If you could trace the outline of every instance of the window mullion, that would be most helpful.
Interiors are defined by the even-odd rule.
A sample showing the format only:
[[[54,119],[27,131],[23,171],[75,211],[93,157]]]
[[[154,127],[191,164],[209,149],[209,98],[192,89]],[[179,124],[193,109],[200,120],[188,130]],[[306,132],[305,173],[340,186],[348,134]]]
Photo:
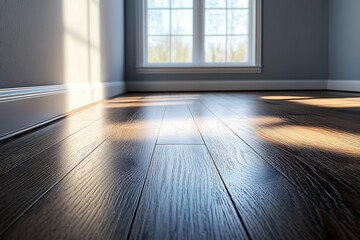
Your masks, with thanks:
[[[204,31],[205,17],[205,0],[199,0],[199,22],[199,28],[200,28],[198,33],[199,37],[199,56],[200,60],[199,61],[199,65],[204,65],[205,50],[204,45],[204,37],[205,29]]]
[[[205,0],[201,0],[197,1],[194,1],[193,4],[194,9],[193,12],[194,25],[193,46],[193,57],[194,61],[193,64],[197,66],[198,66],[202,65],[203,59],[203,25],[203,18],[202,20],[203,13],[202,15],[203,9],[203,1]]]
[[[198,18],[197,14],[198,8],[198,1],[193,1],[193,64],[196,65],[197,65],[199,60],[198,47],[199,47],[198,44]]]
[[[142,37],[143,37],[142,50],[144,50],[144,52],[142,54],[143,60],[143,64],[144,62],[146,66],[148,63],[148,23],[147,19],[148,13],[147,2],[146,0],[142,0],[142,13],[144,17],[145,18],[141,19],[141,25],[143,26]]]
[[[169,42],[170,40],[169,45],[170,47],[169,52],[170,50],[169,55],[169,63],[172,63],[172,1],[170,0],[169,2],[170,6],[169,13],[170,20],[169,29]]]
[[[228,26],[228,16],[229,10],[228,5],[228,1],[225,1],[226,7],[225,13],[226,15],[226,23],[225,21],[226,26],[225,33],[226,33],[225,40],[225,62],[228,62],[228,33],[229,35]]]

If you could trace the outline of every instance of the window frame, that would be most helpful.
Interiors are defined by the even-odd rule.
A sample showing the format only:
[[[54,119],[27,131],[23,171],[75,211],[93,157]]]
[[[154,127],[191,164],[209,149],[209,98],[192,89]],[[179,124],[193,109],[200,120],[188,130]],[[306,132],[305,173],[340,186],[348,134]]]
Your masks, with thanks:
[[[147,17],[146,0],[136,0],[136,44],[137,48],[136,55],[136,69],[138,73],[150,74],[173,73],[262,73],[262,0],[252,0],[255,8],[250,14],[248,18],[252,18],[253,27],[252,40],[249,39],[249,45],[253,50],[253,59],[243,63],[240,62],[206,63],[205,58],[204,44],[205,34],[204,28],[205,24],[205,0],[193,0],[193,13],[202,14],[197,18],[193,17],[193,58],[197,64],[191,63],[156,63],[146,64],[147,54],[147,29],[146,25]],[[200,55],[201,61],[197,60]],[[201,34],[196,34],[196,32],[201,32]],[[255,12],[255,16],[251,15]],[[249,63],[253,61],[253,65]]]

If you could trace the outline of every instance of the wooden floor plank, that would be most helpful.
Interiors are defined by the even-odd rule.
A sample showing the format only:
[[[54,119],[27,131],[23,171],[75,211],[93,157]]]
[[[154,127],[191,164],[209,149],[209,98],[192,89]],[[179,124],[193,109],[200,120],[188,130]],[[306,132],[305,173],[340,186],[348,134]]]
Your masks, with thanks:
[[[157,143],[162,145],[181,144],[204,144],[199,133],[197,129],[194,121],[189,111],[186,104],[180,104],[182,105],[171,106],[167,106],[165,113],[164,120],[161,127],[159,138]]]
[[[240,117],[261,116],[280,116],[295,115],[326,116],[333,119],[335,121],[340,120],[347,121],[349,124],[360,121],[360,104],[359,97],[351,96],[339,96],[329,95],[325,93],[307,93],[291,92],[284,94],[269,93],[258,95],[249,95],[251,96],[236,93],[232,94],[219,94],[212,96],[211,102],[215,100],[224,107],[228,107]]]
[[[357,221],[360,216],[360,207],[356,208],[352,211],[346,209],[352,209],[352,205],[359,205],[360,190],[360,124],[346,117],[342,118],[337,118],[319,111],[319,115],[299,115],[275,116],[271,114],[258,117],[254,116],[229,118],[229,115],[224,114],[224,107],[220,112],[218,106],[212,107],[210,103],[208,107],[228,125],[235,132],[245,141],[251,145],[255,150],[262,153],[270,163],[283,172],[289,178],[299,183],[305,180],[309,184],[298,184],[310,194],[314,191],[321,191],[317,196],[322,196],[326,199],[319,201],[326,206],[336,199],[336,205],[341,204],[340,209],[344,209],[342,215],[350,217],[349,222]],[[228,106],[228,110],[235,112],[233,108]],[[284,161],[281,157],[285,155],[287,156]],[[309,173],[311,177],[306,177]],[[283,106],[284,109],[289,106]],[[316,188],[312,190],[311,186]],[[296,167],[296,171],[292,170]],[[335,115],[342,115],[338,113]],[[347,214],[351,212],[354,214]]]
[[[148,177],[134,223],[130,239],[246,239],[247,237],[240,221],[211,160],[205,147],[203,146],[157,146],[154,155],[150,168]]]
[[[339,222],[337,216],[324,210],[307,196],[287,180],[284,176],[265,161],[246,144],[241,140],[214,115],[199,103],[189,106],[211,155],[228,189],[235,202],[237,208],[243,218],[252,238],[257,239],[325,239],[331,236],[335,236],[340,239],[350,239],[355,237],[350,229],[343,222]],[[285,156],[277,156],[281,162]]]
[[[360,219],[360,198],[359,191],[360,187],[359,182],[359,159],[353,159],[335,154],[321,152],[316,149],[309,149],[305,147],[297,147],[296,144],[289,144],[290,141],[295,141],[299,132],[293,134],[294,140],[290,140],[280,132],[275,132],[264,129],[249,127],[249,123],[237,121],[226,121],[226,124],[232,129],[265,159],[281,172],[302,191],[311,198],[328,214],[333,216],[334,221],[338,221],[341,225],[344,231],[348,232],[350,237],[352,233],[353,235],[360,234],[360,227],[358,223]],[[309,144],[316,138],[310,134],[307,136],[302,135],[301,138],[307,140]],[[281,143],[272,143],[277,137],[277,141],[281,139]],[[341,166],[341,162],[345,162],[350,160],[352,161]],[[271,135],[272,141],[267,140]],[[348,169],[348,171],[343,170]]]
[[[160,129],[166,106],[143,106],[145,107],[140,107],[132,108],[134,113],[134,115],[129,119],[125,123],[121,121],[119,123],[118,115],[120,114],[121,116],[121,113],[113,112],[107,115],[106,120],[108,124],[115,124],[119,127],[124,128],[153,128]],[[130,108],[127,109],[130,110]]]
[[[0,235],[30,207],[63,177],[106,139],[106,136],[99,134],[103,128],[102,124],[95,124],[87,127],[29,160],[6,174],[0,177]]]
[[[103,105],[104,103],[102,102],[97,104],[96,104],[76,112],[67,117],[69,118],[68,119],[72,121],[94,121],[98,120],[103,117],[107,112]]]
[[[68,138],[34,157],[16,168],[12,171],[0,177],[0,235],[18,219],[22,214],[59,181],[107,138],[109,137],[109,133],[113,133],[116,126],[108,126],[105,120],[101,119],[81,130]],[[130,119],[134,113],[126,110],[117,110],[122,112],[122,117],[118,116],[119,121],[126,123],[126,119]]]
[[[114,108],[109,109],[105,107],[111,99],[89,107],[73,114],[60,121],[55,122],[55,123],[42,128],[38,129],[11,141],[0,144],[0,176],[15,168],[41,152],[52,146],[86,126],[95,121],[105,117],[108,121],[111,114],[115,115],[113,120],[120,122],[116,117],[116,115],[124,116],[121,112],[119,113],[118,109]],[[140,100],[144,97],[123,96],[125,97],[117,98],[120,101],[127,101],[135,99]],[[148,110],[147,108],[142,109],[143,114],[147,114],[145,117],[149,118],[150,115],[157,115],[157,112]],[[134,112],[139,111],[139,108],[135,108]]]
[[[10,171],[28,160],[38,154],[66,138],[70,136],[91,123],[92,122],[86,121],[71,121],[63,120],[37,130],[28,134],[22,136],[11,141],[0,144],[0,176]]]
[[[301,115],[277,116],[273,114],[258,116],[251,115],[247,117],[242,116],[229,118],[230,114],[224,114],[225,106],[221,111],[218,105],[214,106],[208,102],[207,107],[221,119],[230,128],[268,162],[285,176],[303,192],[314,200],[315,204],[319,206],[336,221],[340,222],[344,232],[353,237],[360,233],[360,227],[357,223],[360,218],[359,172],[360,168],[359,158],[360,154],[359,135],[356,131],[352,134],[350,129],[345,126],[337,126],[326,121],[323,117],[315,115]],[[228,110],[235,112],[231,106],[227,106]],[[331,118],[335,123],[341,121]],[[355,123],[349,123],[350,126]]]
[[[226,108],[231,109],[231,111],[225,111],[221,114],[229,117],[234,116],[239,117],[261,116],[275,116],[298,115],[302,115],[315,114],[313,113],[301,108],[285,107],[281,103],[270,100],[262,100],[260,96],[255,95],[251,95],[227,94],[217,94],[208,96],[200,102],[205,105],[210,104],[213,108],[217,106],[219,110],[225,107]]]
[[[353,188],[360,186],[360,181],[357,174],[360,170],[360,138],[360,124],[353,122],[349,122],[339,119],[330,118],[326,116],[306,114],[291,115],[285,114],[277,116],[271,107],[268,108],[267,113],[263,112],[261,116],[249,114],[249,116],[242,115],[236,115],[237,111],[232,105],[226,105],[219,106],[219,104],[206,101],[203,103],[214,113],[220,118],[231,126],[234,131],[239,133],[246,142],[248,138],[256,137],[253,133],[257,133],[259,140],[268,141],[270,145],[273,143],[281,148],[285,148],[295,156],[302,155],[302,158],[315,168],[321,166],[324,172],[327,172],[334,177],[337,182],[339,178],[343,183],[340,188],[345,188],[355,193],[360,191]],[[260,145],[254,143],[254,147]],[[285,105],[281,108],[287,108]]]
[[[5,233],[3,239],[125,239],[128,235],[145,177],[155,144],[159,129],[113,128],[114,134],[100,146],[76,168],[57,185]]]
[[[328,121],[322,117],[316,117],[291,116],[279,118],[258,118],[226,120],[223,121],[244,139],[253,139],[252,143],[256,146],[261,142],[267,143],[275,148],[284,150],[299,158],[303,162],[311,166],[311,168],[319,168],[328,173],[328,176],[335,179],[330,182],[337,181],[344,183],[339,186],[340,189],[346,189],[360,197],[360,178],[360,133],[352,132],[347,128],[342,126],[334,127],[334,124],[328,124]]]
[[[132,94],[107,100],[70,116],[49,126],[22,136],[0,146],[0,239],[7,239],[71,239],[123,239],[129,236],[133,239],[146,238],[190,238],[199,239],[240,238],[248,236],[254,239],[355,239],[360,235],[360,144],[360,119],[359,94],[317,91],[291,91],[287,92]],[[156,154],[150,164],[153,147],[157,145]],[[161,139],[155,142],[158,132]],[[146,182],[147,169],[149,174]]]

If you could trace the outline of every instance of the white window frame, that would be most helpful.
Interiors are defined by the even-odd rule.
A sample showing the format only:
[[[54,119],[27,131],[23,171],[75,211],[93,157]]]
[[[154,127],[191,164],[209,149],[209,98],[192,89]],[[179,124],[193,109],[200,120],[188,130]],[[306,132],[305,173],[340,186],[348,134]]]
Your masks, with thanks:
[[[207,63],[202,59],[195,65],[193,63],[146,63],[147,56],[146,41],[146,7],[145,5],[147,0],[136,0],[136,25],[137,29],[136,34],[137,55],[136,58],[137,72],[146,74],[189,73],[262,73],[262,0],[252,0],[256,11],[250,11],[250,27],[254,27],[253,34],[249,35],[249,46],[252,50],[254,54],[249,54],[254,57],[245,63],[233,63],[229,62],[223,63]],[[201,14],[200,18],[194,18],[194,33],[197,31],[204,33],[205,12],[204,3],[205,0],[193,0],[193,8],[194,14]],[[193,34],[194,45],[199,47],[197,49],[194,47],[193,52],[198,51],[203,52],[204,46],[204,34],[197,34]],[[203,53],[193,54],[193,58],[200,57],[204,58]],[[197,23],[198,19],[202,19],[202,23]],[[196,37],[200,35],[202,36],[202,38]],[[252,23],[256,26],[251,26]]]

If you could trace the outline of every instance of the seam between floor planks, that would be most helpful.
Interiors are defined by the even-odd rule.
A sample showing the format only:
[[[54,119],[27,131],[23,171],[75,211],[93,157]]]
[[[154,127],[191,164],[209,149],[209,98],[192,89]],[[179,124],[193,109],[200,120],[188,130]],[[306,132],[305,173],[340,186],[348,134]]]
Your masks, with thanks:
[[[215,181],[218,185],[215,189],[221,191],[219,192],[223,191],[223,193],[221,197],[225,202],[228,201],[228,205],[225,205],[224,204],[224,209],[220,207],[218,210],[225,210],[226,206],[230,207],[226,210],[230,210],[234,211],[233,215],[220,215],[227,217],[231,216],[234,218],[232,224],[233,225],[231,229],[242,232],[242,238],[247,239],[251,239],[248,235],[244,225],[239,217],[236,212],[236,207],[231,200],[226,191],[225,186],[222,181],[219,174],[218,173],[209,153],[208,150],[205,145],[170,145],[166,146],[162,145],[163,146],[157,146],[155,152],[157,153],[152,157],[156,159],[158,165],[160,162],[160,166],[155,164],[153,159],[150,164],[149,168],[152,169],[151,179],[149,179],[150,177],[150,173],[147,178],[146,184],[148,184],[145,188],[147,197],[148,197],[153,200],[154,196],[149,195],[149,190],[151,195],[154,192],[150,191],[152,187],[155,187],[151,184],[154,184],[154,179],[156,179],[155,183],[156,182],[157,182],[165,179],[157,179],[158,176],[153,176],[157,174],[153,171],[159,167],[163,167],[167,165],[167,163],[163,161],[160,161],[159,158],[161,159],[161,153],[164,153],[160,150],[173,149],[178,149],[184,147],[184,149],[190,150],[191,147],[197,147],[198,149],[202,147],[205,155],[196,155],[194,156],[195,158],[201,160],[199,159],[205,160],[203,157],[206,155],[208,166],[210,167],[208,170],[212,168],[212,172],[217,180]],[[179,229],[176,228],[176,230],[172,228],[165,228],[160,227],[160,231],[159,228],[158,223],[155,223],[156,227],[156,229],[148,228],[145,225],[145,229],[149,230],[151,232],[150,235],[146,234],[145,233],[146,239],[150,237],[151,234],[160,235],[166,234],[164,236],[156,238],[154,239],[169,239],[171,238],[166,238],[164,237],[168,234],[172,235],[174,239],[183,239],[185,235],[190,234],[190,235],[195,234],[195,235],[200,233],[199,232],[193,229],[193,231],[188,232],[183,230],[183,222],[179,222]],[[143,195],[141,199],[141,212],[137,211],[135,215],[135,221],[139,222],[132,226],[133,227],[131,232],[129,236],[131,240],[132,238],[137,239],[139,238],[138,234],[144,234],[143,230],[144,231],[147,232],[144,228],[142,219],[144,219],[144,215],[143,218],[139,218],[144,214],[144,209],[145,211],[145,215],[149,208],[145,207],[147,203],[148,205],[147,198],[144,202]],[[186,203],[187,200],[190,201],[194,200],[196,206],[196,202],[198,204],[202,204],[204,203],[201,199],[199,203],[196,197],[193,199],[188,197],[191,195],[186,195],[186,191],[182,193],[186,196],[188,196],[183,199]],[[167,155],[172,157],[170,159],[176,158],[179,161],[174,161],[180,165],[184,164],[180,155],[176,154],[173,155]],[[231,225],[230,220],[228,219],[230,222],[226,222],[224,225],[220,224],[215,226],[221,227],[219,228],[222,230],[227,228]],[[201,215],[197,215],[200,214],[196,210],[194,214],[190,211],[191,212],[187,212],[193,216],[197,216],[194,218],[200,217],[204,217]],[[152,219],[154,220],[149,222],[149,220],[147,217],[145,217],[147,225],[153,223],[154,221],[156,222],[159,220]],[[216,230],[216,233],[223,234],[230,234],[231,231],[221,231],[217,232]],[[176,199],[176,201],[171,201],[169,205],[175,204],[175,209],[179,204]],[[166,184],[164,187],[166,193],[166,189],[171,192],[171,190],[167,189],[168,187],[172,185]],[[188,224],[192,221],[190,216],[190,219],[186,218],[187,220],[184,224]],[[180,172],[186,176],[192,176],[192,174],[184,174],[182,170],[182,172]],[[161,212],[159,214],[163,213],[164,209],[159,208],[161,209],[157,209]],[[196,222],[192,222],[192,224],[196,223],[201,225],[201,220],[200,222],[194,221]],[[180,231],[177,234],[173,235],[174,230],[175,231]],[[167,172],[171,176],[170,170],[169,168]],[[191,151],[185,151],[186,153],[190,153],[191,155]],[[154,217],[154,214],[150,214],[151,217]],[[208,179],[207,183],[208,182],[213,182]],[[174,192],[183,192],[178,190]],[[185,162],[186,162],[187,158],[184,158]],[[157,205],[153,203],[151,206]],[[234,228],[234,224],[238,225]],[[205,233],[209,234],[212,232],[207,232]],[[166,221],[170,220],[166,218],[165,221]],[[134,230],[134,228],[137,228],[137,231]],[[174,195],[170,194],[169,197]],[[192,227],[195,225],[190,225],[189,227],[192,226]],[[161,201],[159,205],[162,205]],[[158,219],[161,221],[164,219]],[[208,225],[204,224],[208,227],[210,226]],[[199,162],[197,161],[191,161],[194,162]],[[162,191],[161,189],[162,195],[163,194],[164,194]],[[139,232],[140,228],[142,231]],[[197,239],[195,238],[189,238],[192,239]],[[185,210],[187,205],[185,205]],[[162,175],[159,172],[160,176]],[[195,186],[198,183],[196,182]],[[192,188],[189,185],[190,189]],[[169,194],[169,192],[166,194],[165,195]],[[205,234],[204,232],[201,234]],[[212,239],[214,238],[210,238],[208,239]],[[218,239],[220,238],[216,238],[214,239]],[[172,189],[172,187],[169,188]],[[165,212],[168,213],[168,211]],[[204,235],[201,236],[204,237]],[[157,158],[154,157],[156,156]],[[182,186],[184,185],[179,185]],[[157,193],[156,191],[155,194]],[[212,229],[214,228],[209,228]],[[168,232],[170,231],[171,233]],[[208,236],[209,237],[212,235]],[[229,238],[224,238],[227,239]]]
[[[223,185],[230,200],[232,204],[243,227],[245,231],[248,238],[248,239],[252,239],[249,231],[238,209],[232,196],[231,195],[229,190],[215,162],[212,155],[211,154],[202,133],[201,132],[196,122],[193,114],[188,104],[187,103],[187,108],[188,108],[198,130],[206,148],[208,154],[212,162],[221,181],[222,185]]]
[[[146,174],[142,185],[140,194],[138,198],[134,214],[133,214],[129,231],[126,239],[130,239],[131,233],[133,229],[135,218],[138,212],[138,211],[143,194],[146,183],[148,178],[150,167],[152,163],[155,151],[159,137],[162,124],[163,124],[164,118],[166,111],[166,106],[163,112],[161,123],[159,128],[158,131],[157,137],[153,148],[149,163],[147,167]]]

